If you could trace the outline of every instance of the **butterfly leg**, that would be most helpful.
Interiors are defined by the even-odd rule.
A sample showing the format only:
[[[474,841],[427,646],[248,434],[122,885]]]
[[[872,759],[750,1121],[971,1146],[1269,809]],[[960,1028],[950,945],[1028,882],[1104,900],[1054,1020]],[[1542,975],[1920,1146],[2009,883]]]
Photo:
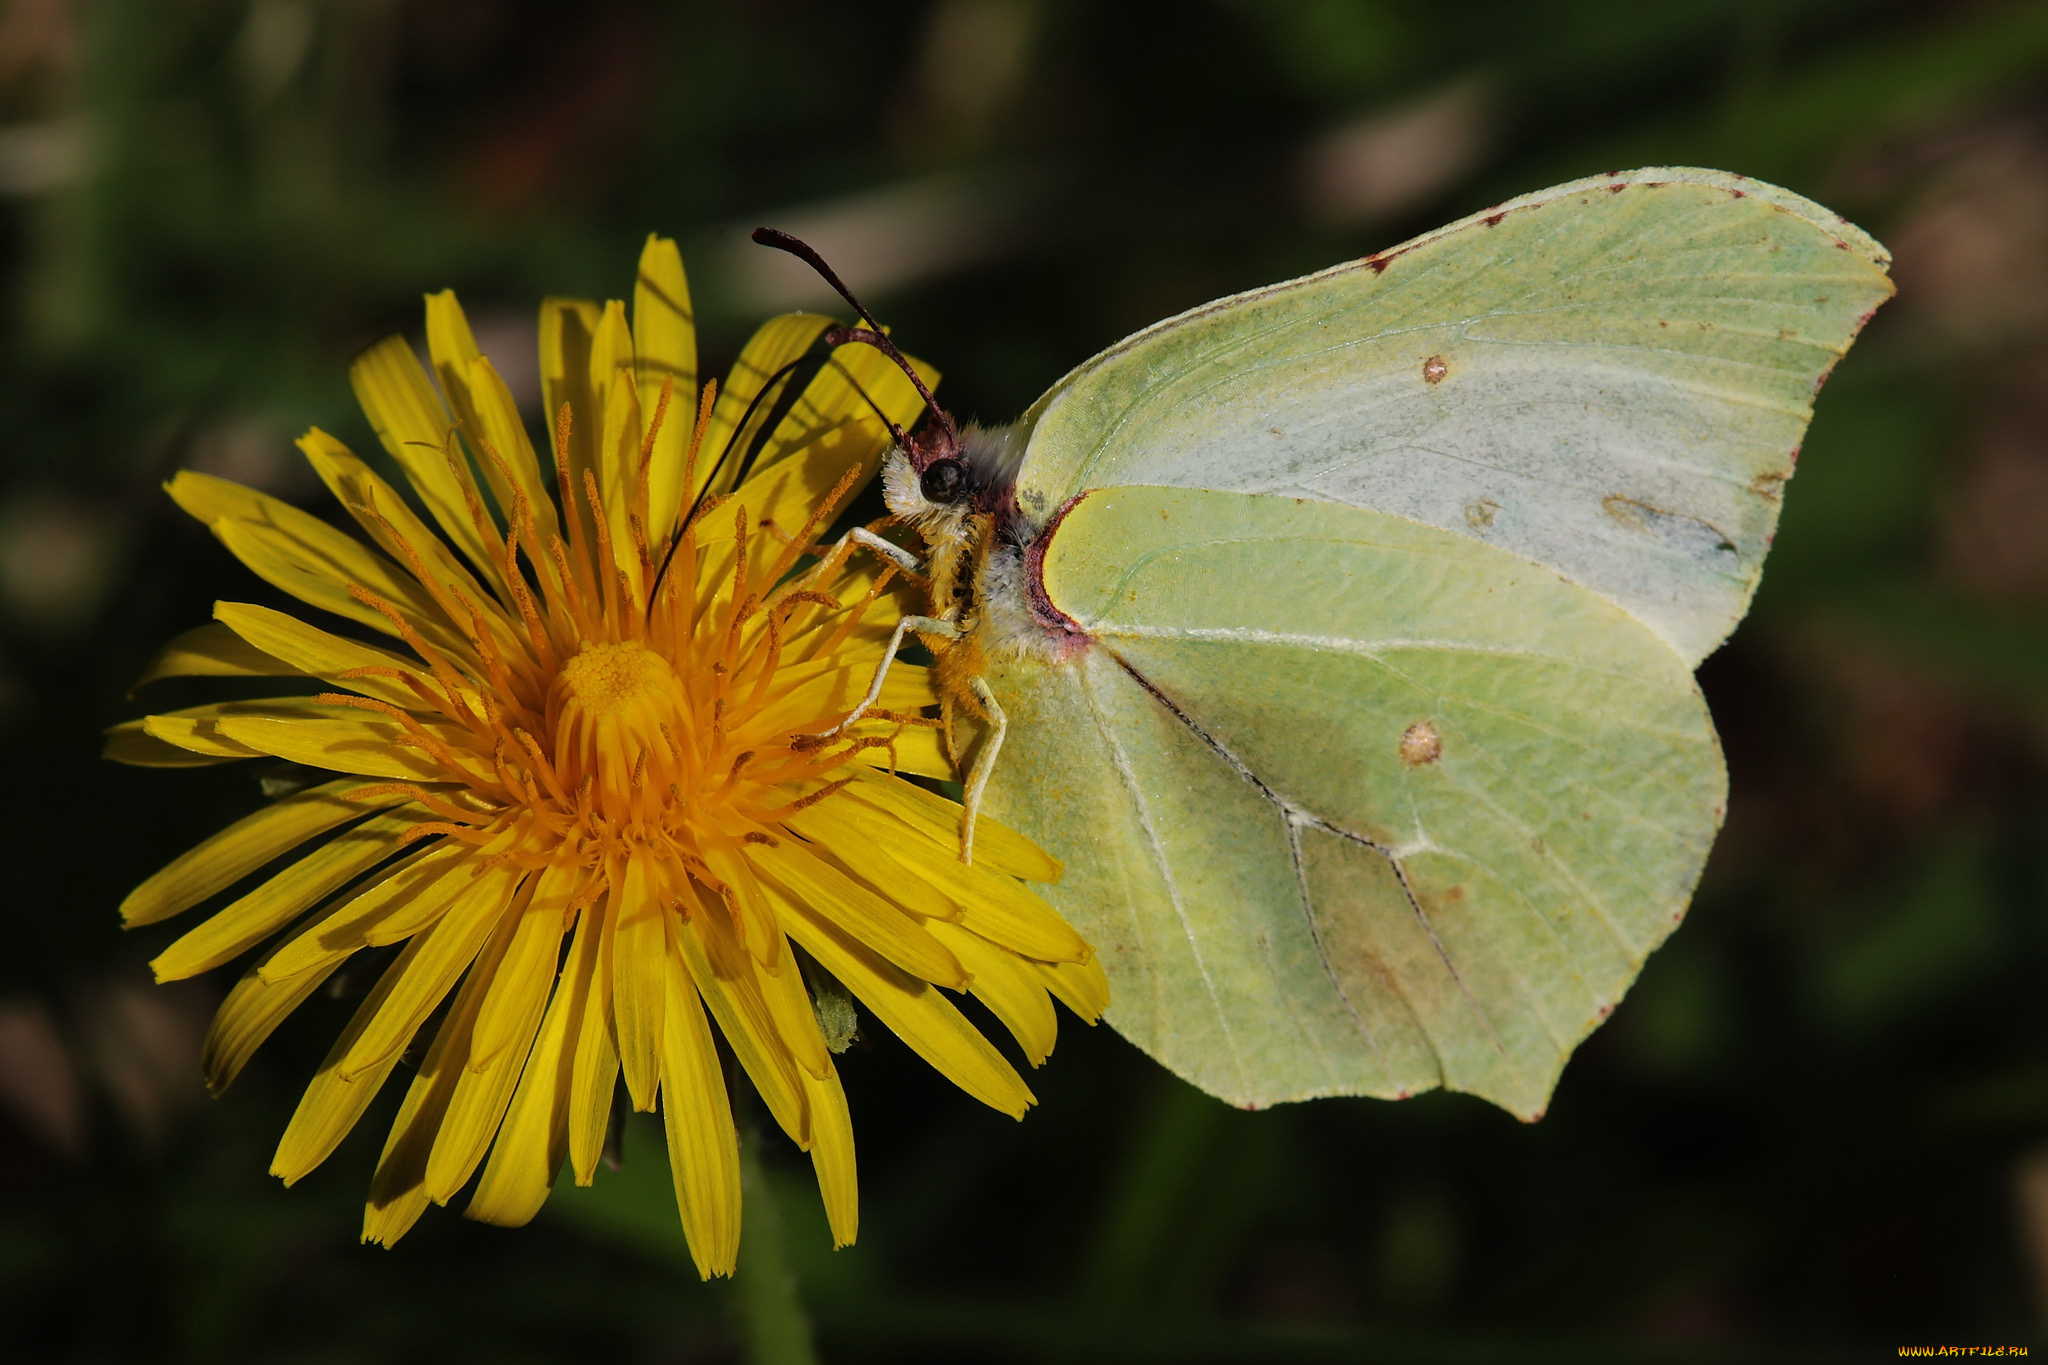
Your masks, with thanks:
[[[855,527],[847,533],[845,540],[862,545],[909,573],[922,575],[925,567],[921,558],[911,551],[887,540],[865,527]]]
[[[973,695],[984,711],[991,728],[974,760],[964,787],[961,826],[961,862],[971,864],[975,824],[982,798],[1007,731],[1007,717],[984,678],[974,677],[969,684]]]
[[[841,733],[860,719],[879,698],[887,675],[907,632],[912,631],[956,640],[963,632],[955,622],[927,616],[907,615],[899,619],[865,696],[838,724],[809,738],[816,740],[829,739]]]

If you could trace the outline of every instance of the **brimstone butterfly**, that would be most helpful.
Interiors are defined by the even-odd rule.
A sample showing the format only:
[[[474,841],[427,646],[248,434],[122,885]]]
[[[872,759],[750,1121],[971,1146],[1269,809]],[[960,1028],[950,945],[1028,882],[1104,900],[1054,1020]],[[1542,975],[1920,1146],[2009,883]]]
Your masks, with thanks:
[[[1724,813],[1726,780],[1717,737],[1691,672],[1748,610],[1818,386],[1890,290],[1883,247],[1838,216],[1788,191],[1708,169],[1656,168],[1578,181],[1517,199],[1378,255],[1203,306],[1142,331],[1070,372],[1010,428],[960,430],[939,410],[884,465],[890,510],[923,534],[932,601],[918,628],[936,652],[950,711],[977,724],[966,798],[1065,860],[1065,878],[1043,892],[1098,948],[1112,985],[1111,1023],[1196,1086],[1243,1106],[1346,1093],[1399,1098],[1442,1084],[1539,1117],[1569,1053],[1610,1011],[1684,912]]]

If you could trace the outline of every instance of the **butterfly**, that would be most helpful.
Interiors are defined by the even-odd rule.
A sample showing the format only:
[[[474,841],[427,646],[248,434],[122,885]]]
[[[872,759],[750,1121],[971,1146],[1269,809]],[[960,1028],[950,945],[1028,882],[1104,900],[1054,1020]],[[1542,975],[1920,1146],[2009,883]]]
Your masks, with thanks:
[[[1066,875],[1043,894],[1096,945],[1112,986],[1111,1022],[1136,1045],[1199,1088],[1246,1108],[1333,1094],[1402,1098],[1441,1085],[1538,1119],[1573,1048],[1605,1018],[1685,912],[1724,814],[1727,785],[1718,739],[1692,672],[1747,612],[1819,386],[1891,289],[1884,247],[1837,215],[1787,190],[1714,170],[1653,168],[1580,180],[1524,196],[1364,259],[1204,305],[1143,330],[1075,368],[1007,428],[962,426],[935,404],[884,462],[888,508],[923,539],[923,555],[862,533],[929,583],[927,611],[903,623],[934,649],[948,723],[979,732],[963,775],[969,855],[974,812],[983,809],[1064,859]],[[765,230],[755,239],[805,255],[868,321],[839,337],[888,347],[880,326],[803,243]]]

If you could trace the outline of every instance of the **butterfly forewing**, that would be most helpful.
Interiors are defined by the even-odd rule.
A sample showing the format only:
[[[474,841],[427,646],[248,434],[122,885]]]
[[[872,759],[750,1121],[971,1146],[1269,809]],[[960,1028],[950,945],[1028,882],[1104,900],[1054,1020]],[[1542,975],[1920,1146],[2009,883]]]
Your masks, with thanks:
[[[1593,179],[1531,195],[1375,257],[1205,306],[1138,334],[1074,371],[1033,408],[1019,490],[1025,511],[1043,516],[1091,486],[1162,485],[1315,499],[1410,517],[1542,562],[1626,608],[1693,665],[1725,637],[1749,606],[1818,385],[1890,289],[1883,247],[1832,213],[1785,191],[1720,172],[1659,168]]]

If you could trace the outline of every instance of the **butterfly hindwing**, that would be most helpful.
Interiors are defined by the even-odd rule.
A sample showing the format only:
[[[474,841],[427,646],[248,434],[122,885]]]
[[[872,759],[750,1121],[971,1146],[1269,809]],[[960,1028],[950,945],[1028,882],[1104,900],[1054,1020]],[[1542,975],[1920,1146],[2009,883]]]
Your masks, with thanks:
[[[1212,1093],[1246,1106],[1339,1093],[1398,1097],[1440,1084],[1480,1094],[1525,1117],[1540,1112],[1571,1048],[1606,1015],[1683,912],[1721,817],[1726,783],[1710,720],[1688,669],[1653,633],[1607,601],[1529,562],[1462,536],[1365,510],[1264,496],[1146,487],[1094,489],[1068,512],[1043,560],[1047,596],[1094,640],[1067,663],[1010,662],[992,676],[1012,723],[988,809],[1066,859],[1067,876],[1046,895],[1097,946],[1112,983],[1112,1022],[1153,1056]]]

